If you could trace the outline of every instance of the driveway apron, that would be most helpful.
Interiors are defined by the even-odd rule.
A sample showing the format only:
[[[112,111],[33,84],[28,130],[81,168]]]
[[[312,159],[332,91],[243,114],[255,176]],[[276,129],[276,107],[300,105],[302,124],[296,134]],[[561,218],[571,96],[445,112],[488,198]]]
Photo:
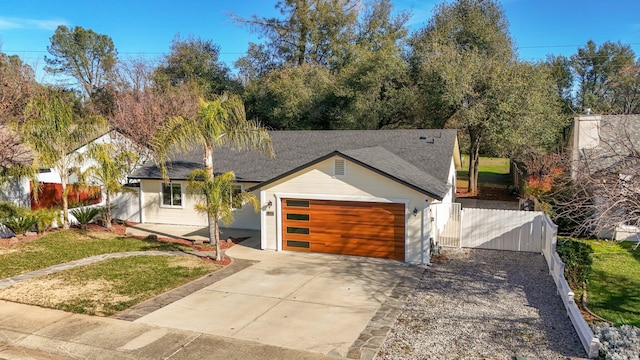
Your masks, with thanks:
[[[252,341],[288,348],[315,352],[335,356],[346,356],[349,349],[379,308],[391,293],[393,288],[409,269],[408,265],[395,261],[378,259],[320,254],[271,252],[260,251],[260,262],[139,319],[136,322]],[[229,252],[229,256],[252,257],[246,248],[238,247],[236,254]]]

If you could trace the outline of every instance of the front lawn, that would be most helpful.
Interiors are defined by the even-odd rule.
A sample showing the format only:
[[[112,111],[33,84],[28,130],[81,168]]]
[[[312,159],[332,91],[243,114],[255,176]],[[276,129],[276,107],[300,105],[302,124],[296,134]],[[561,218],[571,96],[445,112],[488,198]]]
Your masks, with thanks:
[[[189,249],[187,246],[173,243],[152,241],[145,241],[133,238],[124,237],[108,232],[93,232],[73,230],[65,230],[47,234],[36,240],[30,242],[0,247],[0,279],[10,277],[27,272],[44,268],[54,265],[96,255],[119,252],[154,250],[172,251]]]
[[[204,261],[197,257],[184,255],[168,256],[140,256],[112,259],[20,282],[0,291],[0,299],[94,315],[108,316],[221,268],[213,263]],[[82,258],[109,253],[156,250],[165,251],[189,250],[189,246],[175,243],[156,241],[148,241],[125,237],[109,232],[66,230],[47,234],[35,240],[17,244],[0,243],[0,278],[5,278]]]
[[[75,268],[46,276],[25,281],[12,286],[0,292],[1,299],[91,315],[109,316],[162,293],[216,270],[221,267],[192,256],[138,256],[135,257],[112,259],[89,265]]]
[[[627,324],[640,327],[640,248],[634,251],[632,249],[634,243],[628,242],[621,242],[588,240],[594,251],[592,255],[592,272],[587,286],[588,306],[594,313],[618,325]]]

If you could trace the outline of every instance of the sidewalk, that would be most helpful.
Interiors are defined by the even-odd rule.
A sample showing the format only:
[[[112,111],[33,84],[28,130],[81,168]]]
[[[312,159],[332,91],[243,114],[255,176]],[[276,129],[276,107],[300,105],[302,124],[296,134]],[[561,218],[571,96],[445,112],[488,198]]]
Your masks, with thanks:
[[[173,360],[203,358],[233,359],[336,359],[324,355],[288,349],[240,340],[181,330],[164,328],[108,318],[93,317],[9,302],[0,301],[0,358],[36,359],[40,360],[79,359],[169,359]]]

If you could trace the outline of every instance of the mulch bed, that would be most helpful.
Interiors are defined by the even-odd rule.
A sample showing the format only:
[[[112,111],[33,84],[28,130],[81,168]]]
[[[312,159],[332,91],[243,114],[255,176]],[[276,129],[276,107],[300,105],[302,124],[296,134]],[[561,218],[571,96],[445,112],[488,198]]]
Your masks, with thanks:
[[[186,239],[166,237],[159,237],[153,240],[147,238],[136,236],[128,236],[148,241],[168,242],[190,246],[197,251],[216,251],[215,245],[208,244],[194,245],[192,241]],[[36,240],[42,236],[51,232],[60,231],[60,229],[54,229],[42,234],[34,233],[27,233],[27,235],[21,235],[11,238],[0,238],[0,248],[13,246],[18,244],[27,243]],[[125,236],[127,226],[136,224],[135,223],[113,223],[110,230],[105,227],[97,224],[88,224],[85,231],[96,232],[111,232],[120,236]],[[220,244],[220,249],[224,251],[241,242],[247,239],[246,236],[241,238],[230,238],[225,240],[221,239]],[[220,262],[210,258],[202,258],[204,261],[216,264],[221,266],[225,266],[231,264],[231,260],[228,256],[223,256]],[[70,228],[80,231],[79,226],[73,226]]]

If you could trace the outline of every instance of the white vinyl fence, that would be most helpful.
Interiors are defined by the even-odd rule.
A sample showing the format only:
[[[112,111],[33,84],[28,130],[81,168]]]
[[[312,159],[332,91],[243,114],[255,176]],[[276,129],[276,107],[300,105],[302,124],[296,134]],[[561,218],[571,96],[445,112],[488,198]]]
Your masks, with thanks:
[[[460,247],[461,214],[461,203],[435,203],[430,205],[431,215],[434,219],[433,224],[435,230],[433,233],[433,240],[441,246],[454,247]]]
[[[513,210],[466,208],[462,210],[460,247],[533,252],[540,252],[542,248],[542,229],[543,213]]]
[[[118,194],[112,201],[113,206],[112,209],[112,217],[115,219],[127,221],[140,222],[139,188],[130,188],[132,191]]]
[[[112,215],[112,219],[116,220],[120,220],[138,222],[140,221],[139,192],[139,188],[131,188],[131,191],[116,194],[111,201]],[[77,224],[79,223],[70,210],[69,214],[69,224]],[[104,207],[104,199],[101,203],[87,206],[84,208],[100,207]],[[53,225],[57,228],[57,223]]]
[[[564,275],[564,270],[565,266],[559,257],[556,251],[557,237],[557,227],[545,214],[542,228],[544,242],[542,251],[548,264],[549,270],[553,278],[557,288],[558,293],[562,299],[568,315],[576,331],[585,350],[590,358],[594,358],[598,356],[600,344],[599,339],[595,337],[592,331],[584,319],[577,306],[574,300],[574,294],[568,284]]]

